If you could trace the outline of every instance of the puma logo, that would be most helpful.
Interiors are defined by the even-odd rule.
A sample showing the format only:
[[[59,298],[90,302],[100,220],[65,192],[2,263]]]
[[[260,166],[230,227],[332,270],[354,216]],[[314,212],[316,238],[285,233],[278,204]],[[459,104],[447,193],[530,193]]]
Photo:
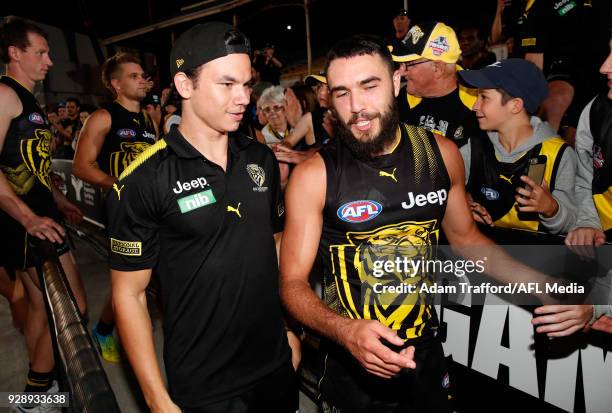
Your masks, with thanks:
[[[113,185],[113,190],[117,193],[118,199],[119,201],[120,199],[120,192],[123,190],[124,186],[123,184],[120,188],[119,188],[115,182]]]
[[[239,210],[241,203],[239,202],[236,208],[235,208],[230,205],[227,206],[227,212],[234,212],[239,216],[237,217],[241,218],[241,215]]]
[[[510,178],[508,178],[505,176],[501,174],[500,173],[499,177],[504,180],[508,182],[511,186],[512,184],[512,179],[514,175],[511,175]]]
[[[133,117],[133,121],[137,124],[140,125],[140,121],[138,119],[134,119]]]
[[[397,168],[394,168],[392,172],[390,173],[383,171],[379,171],[379,176],[382,177],[388,177],[395,181],[397,183],[398,181],[395,176],[395,173]]]

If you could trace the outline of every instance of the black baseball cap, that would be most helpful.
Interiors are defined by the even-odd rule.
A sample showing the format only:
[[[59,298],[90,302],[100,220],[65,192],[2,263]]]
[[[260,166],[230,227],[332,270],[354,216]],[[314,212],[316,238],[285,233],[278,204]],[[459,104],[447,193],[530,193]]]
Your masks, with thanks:
[[[142,107],[150,104],[155,106],[160,105],[160,96],[156,93],[148,93],[145,97],[141,102]]]
[[[199,24],[184,32],[177,40],[170,54],[170,69],[172,78],[177,73],[192,69],[216,59],[232,54],[251,54],[251,49],[250,42],[246,36],[232,26],[228,24],[220,22],[211,22],[203,24]]]
[[[457,72],[463,81],[463,82],[472,87],[483,89],[502,89],[510,95],[519,98],[523,100],[525,109],[530,113],[535,113],[538,107],[548,96],[548,85],[543,73],[534,63],[523,59],[515,58],[505,60],[496,62],[480,70],[465,70]]]
[[[393,15],[394,17],[394,18],[398,16],[409,16],[408,10],[405,8],[401,8],[396,11],[397,12]]]

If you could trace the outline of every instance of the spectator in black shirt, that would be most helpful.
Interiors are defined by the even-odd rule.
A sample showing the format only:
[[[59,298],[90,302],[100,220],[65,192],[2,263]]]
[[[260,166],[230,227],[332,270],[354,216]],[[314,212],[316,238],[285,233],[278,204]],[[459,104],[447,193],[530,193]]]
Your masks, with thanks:
[[[275,45],[268,43],[262,51],[255,51],[255,56],[253,62],[254,69],[260,74],[260,80],[263,82],[269,82],[274,85],[279,85],[280,81],[281,69],[284,65],[274,56],[275,50]]]

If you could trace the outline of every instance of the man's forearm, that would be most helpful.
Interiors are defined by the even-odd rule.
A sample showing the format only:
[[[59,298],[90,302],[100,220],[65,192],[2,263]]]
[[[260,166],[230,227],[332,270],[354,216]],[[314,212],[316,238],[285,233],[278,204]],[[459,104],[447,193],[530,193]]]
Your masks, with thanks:
[[[309,284],[305,282],[296,280],[290,280],[288,281],[281,281],[281,296],[287,309],[292,316],[303,325],[336,342],[342,345],[342,332],[351,320],[347,318],[343,317],[329,309],[313,291]]]
[[[105,173],[97,167],[93,165],[89,164],[86,166],[75,164],[74,167],[73,174],[84,181],[96,187],[102,188],[106,190],[110,189],[117,180],[116,178],[112,176]]]
[[[23,226],[31,217],[35,215],[33,211],[15,194],[4,174],[0,171],[0,208]]]
[[[165,404],[170,398],[164,384],[156,354],[153,339],[152,326],[147,307],[145,291],[137,296],[119,293],[113,291],[113,307],[115,314],[117,327],[122,343],[132,367],[136,375],[146,401],[149,407]]]

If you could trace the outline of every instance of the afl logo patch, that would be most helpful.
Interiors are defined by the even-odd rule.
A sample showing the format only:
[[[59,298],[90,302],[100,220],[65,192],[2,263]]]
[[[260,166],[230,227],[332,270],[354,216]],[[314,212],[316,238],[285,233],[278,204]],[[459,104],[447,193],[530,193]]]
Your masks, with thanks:
[[[486,187],[482,187],[480,192],[484,195],[487,200],[492,201],[499,199],[500,195],[497,191],[491,188]]]
[[[30,122],[41,125],[45,123],[44,119],[39,113],[33,112],[35,113],[31,113],[28,118]]]
[[[337,211],[338,217],[345,222],[356,223],[366,222],[375,218],[382,212],[382,205],[376,201],[366,200],[360,200],[347,203],[341,206]]]
[[[134,130],[126,128],[125,128],[117,131],[117,135],[123,138],[132,138],[136,136],[136,132]]]

